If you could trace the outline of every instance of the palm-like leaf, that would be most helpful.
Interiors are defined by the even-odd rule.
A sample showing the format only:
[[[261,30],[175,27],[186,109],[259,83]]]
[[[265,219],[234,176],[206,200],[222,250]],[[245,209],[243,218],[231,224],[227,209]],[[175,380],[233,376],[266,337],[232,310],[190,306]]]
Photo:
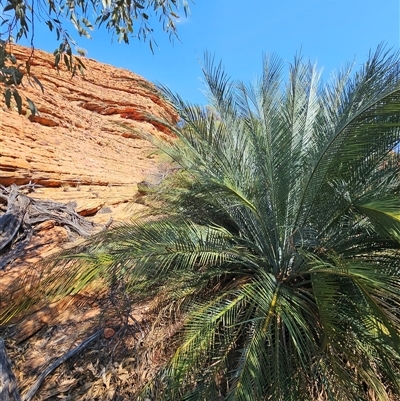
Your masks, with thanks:
[[[211,57],[206,57],[204,75],[209,91],[210,108],[206,109],[187,104],[163,87],[164,94],[176,107],[183,121],[182,128],[169,127],[177,133],[177,141],[168,143],[148,137],[182,166],[170,190],[166,184],[161,195],[164,200],[158,218],[124,225],[93,240],[86,257],[105,279],[127,282],[126,288],[141,297],[163,293],[163,304],[179,305],[185,324],[178,348],[170,361],[143,391],[156,399],[175,400],[365,400],[368,394],[381,401],[400,394],[400,334],[399,330],[400,284],[400,159],[395,150],[400,141],[400,76],[398,56],[389,54],[380,46],[359,72],[352,74],[350,67],[326,85],[322,85],[316,67],[297,58],[290,68],[288,83],[282,80],[283,64],[275,57],[265,59],[263,77],[252,87],[230,81],[220,65],[215,66]],[[107,263],[102,259],[98,255],[107,255]]]
[[[399,301],[399,197],[400,171],[399,158],[393,151],[400,139],[400,91],[397,58],[378,48],[359,73],[353,74],[348,69],[330,85],[323,87],[314,66],[296,60],[291,68],[289,81],[283,92],[281,76],[282,64],[275,58],[264,61],[264,77],[255,88],[233,83],[208,58],[205,76],[210,92],[211,113],[187,104],[166,89],[166,95],[178,109],[186,127],[178,132],[179,142],[169,147],[159,144],[195,178],[192,187],[177,197],[172,205],[180,207],[180,215],[200,224],[223,224],[232,234],[231,241],[241,247],[236,260],[229,260],[232,272],[213,299],[193,306],[187,321],[186,338],[164,373],[168,378],[163,393],[165,399],[192,399],[273,400],[346,399],[366,399],[366,387],[378,399],[388,399],[389,392],[398,393],[399,359],[398,305]],[[240,276],[239,284],[229,291],[223,285],[230,286]]]

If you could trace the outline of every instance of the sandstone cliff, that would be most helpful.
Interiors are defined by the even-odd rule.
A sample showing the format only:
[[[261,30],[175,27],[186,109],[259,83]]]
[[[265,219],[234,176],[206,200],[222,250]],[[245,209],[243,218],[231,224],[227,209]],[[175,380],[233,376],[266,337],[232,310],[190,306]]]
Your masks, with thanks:
[[[149,114],[174,122],[178,119],[172,107],[164,101],[152,84],[132,72],[103,64],[91,59],[82,58],[85,67],[84,76],[78,73],[73,78],[65,65],[60,65],[58,70],[54,67],[54,55],[36,49],[33,54],[31,49],[13,45],[12,52],[23,66],[30,57],[31,74],[38,78],[44,89],[44,94],[35,80],[24,77],[22,86],[18,89],[23,99],[23,114],[19,115],[15,104],[9,110],[4,102],[0,102],[0,185],[36,183],[41,186],[31,195],[35,198],[64,202],[75,202],[77,213],[89,217],[97,223],[104,224],[112,217],[114,221],[129,218],[133,211],[140,209],[144,205],[130,203],[138,193],[137,182],[159,180],[160,169],[156,150],[147,142],[139,138],[135,131],[145,131],[155,135],[170,135],[163,126],[149,122]],[[30,251],[19,264],[33,263],[54,250],[55,244],[68,241],[68,232],[51,223],[42,225],[42,231],[33,238]],[[32,99],[40,114],[33,116],[27,105],[26,98]]]
[[[91,59],[82,58],[85,66],[84,76],[78,73],[73,77],[62,63],[58,70],[54,67],[54,55],[38,50],[33,51],[29,48],[13,45],[12,52],[23,65],[30,56],[31,73],[39,79],[44,89],[44,95],[36,82],[26,76],[19,91],[24,101],[23,115],[19,115],[16,108],[7,109],[4,103],[0,102],[0,184],[7,186],[13,183],[22,184],[32,182],[45,186],[35,195],[56,200],[78,200],[78,208],[93,198],[93,205],[112,205],[130,200],[137,190],[136,183],[157,172],[153,147],[136,136],[133,130],[144,130],[155,135],[168,135],[162,127],[150,123],[145,115],[150,114],[167,119],[172,122],[176,121],[176,115],[171,107],[161,98],[152,84],[132,72],[103,64]],[[36,104],[39,114],[33,117],[26,103],[27,97]],[[128,126],[132,129],[123,128],[121,124]]]
[[[28,108],[24,108],[24,115],[19,115],[15,109],[8,110],[3,103],[0,109],[0,184],[7,185],[13,183],[22,184],[31,181],[51,187],[63,185],[90,184],[100,185],[115,184],[127,184],[135,181],[132,176],[137,171],[148,168],[148,161],[143,162],[149,146],[137,138],[131,131],[122,128],[118,123],[129,126],[134,129],[145,130],[156,135],[160,134],[162,127],[150,123],[146,117],[147,113],[173,121],[177,118],[171,107],[163,101],[152,84],[134,73],[103,64],[91,59],[82,58],[86,69],[83,76],[78,73],[73,77],[62,64],[59,71],[54,67],[54,55],[36,49],[30,61],[31,71],[40,81],[44,88],[44,95],[34,80],[25,77],[23,81],[24,85],[19,91],[23,98],[27,97],[34,101],[39,111],[39,116],[31,116]],[[19,62],[25,63],[31,55],[31,49],[13,45],[12,51]]]

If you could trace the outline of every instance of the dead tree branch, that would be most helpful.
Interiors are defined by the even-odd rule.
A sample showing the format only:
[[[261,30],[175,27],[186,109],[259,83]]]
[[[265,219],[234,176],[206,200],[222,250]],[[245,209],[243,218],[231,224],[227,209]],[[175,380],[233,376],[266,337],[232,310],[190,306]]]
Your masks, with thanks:
[[[64,204],[47,200],[39,200],[27,195],[35,190],[34,184],[30,184],[19,187],[13,184],[9,187],[0,186],[0,204],[6,205],[3,215],[0,208],[0,271],[8,265],[12,263],[16,258],[22,256],[34,233],[36,225],[47,220],[53,220],[59,225],[67,227],[76,233],[84,237],[90,236],[96,228],[95,224],[89,221],[75,212],[74,207],[75,205],[71,203]]]

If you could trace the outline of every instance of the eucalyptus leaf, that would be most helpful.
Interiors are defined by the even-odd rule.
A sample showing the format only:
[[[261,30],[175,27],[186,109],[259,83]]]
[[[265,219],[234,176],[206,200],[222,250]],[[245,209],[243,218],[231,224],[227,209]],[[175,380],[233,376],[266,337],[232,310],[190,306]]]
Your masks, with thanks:
[[[28,98],[27,99],[28,106],[31,112],[32,116],[38,115],[39,113],[36,106],[33,101]]]
[[[10,88],[7,88],[4,93],[5,101],[7,107],[10,108],[11,106],[11,96],[12,96]]]
[[[22,114],[22,99],[18,91],[16,90],[13,91],[13,96],[16,102],[19,115],[20,114]]]

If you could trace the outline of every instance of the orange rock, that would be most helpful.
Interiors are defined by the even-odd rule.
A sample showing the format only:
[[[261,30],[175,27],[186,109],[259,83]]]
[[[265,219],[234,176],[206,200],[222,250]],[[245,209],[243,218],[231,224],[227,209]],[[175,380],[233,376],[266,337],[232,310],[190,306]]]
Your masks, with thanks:
[[[3,171],[22,171],[29,170],[31,166],[30,165],[25,159],[21,158],[13,157],[1,156],[0,159],[0,169]]]
[[[115,334],[115,330],[111,328],[105,328],[104,331],[104,338],[107,339],[113,337]]]
[[[23,100],[24,115],[19,115],[14,104],[9,110],[0,99],[0,185],[36,183],[35,189],[29,197],[66,203],[74,202],[81,215],[93,215],[89,218],[103,226],[112,221],[129,219],[133,213],[142,210],[145,206],[131,203],[137,194],[137,182],[159,180],[160,174],[157,158],[148,157],[154,153],[154,147],[140,137],[139,132],[165,137],[173,135],[162,124],[150,121],[149,114],[175,123],[178,118],[176,112],[159,94],[153,84],[132,72],[103,64],[91,59],[82,58],[86,68],[84,76],[77,74],[73,77],[63,64],[58,72],[54,67],[54,55],[36,49],[30,61],[30,72],[43,84],[44,94],[34,80],[24,76],[23,85],[18,90]],[[6,271],[0,271],[0,294],[16,279],[12,269],[19,270],[17,275],[22,275],[44,257],[68,245],[67,242],[76,239],[65,229],[50,222],[38,227],[27,252]],[[31,55],[31,49],[12,44],[12,51],[22,67]],[[38,115],[31,117],[26,98],[33,101],[39,111]],[[4,88],[0,82],[0,93]]]
[[[44,89],[44,95],[34,80],[27,77],[23,79],[24,86],[17,89],[23,98],[26,109],[26,98],[32,99],[39,111],[39,115],[32,116],[27,108],[26,112],[27,116],[18,114],[16,108],[7,109],[3,103],[0,108],[0,184],[8,186],[12,183],[23,184],[30,181],[47,186],[75,185],[80,182],[90,185],[100,185],[115,184],[119,185],[134,184],[140,180],[137,175],[154,168],[155,164],[148,160],[145,165],[140,162],[153,148],[136,134],[141,131],[156,135],[171,135],[161,124],[151,122],[148,115],[169,119],[172,123],[177,121],[177,115],[170,105],[159,96],[154,86],[146,80],[132,72],[103,64],[91,59],[82,59],[86,67],[85,76],[78,75],[72,76],[63,65],[58,72],[54,67],[54,55],[36,49],[30,61],[32,74],[39,79]],[[23,66],[31,55],[31,49],[12,44],[12,52]]]
[[[84,216],[92,216],[96,214],[104,205],[104,202],[87,202],[89,203],[81,204],[78,208],[77,206],[76,211],[79,215]]]

